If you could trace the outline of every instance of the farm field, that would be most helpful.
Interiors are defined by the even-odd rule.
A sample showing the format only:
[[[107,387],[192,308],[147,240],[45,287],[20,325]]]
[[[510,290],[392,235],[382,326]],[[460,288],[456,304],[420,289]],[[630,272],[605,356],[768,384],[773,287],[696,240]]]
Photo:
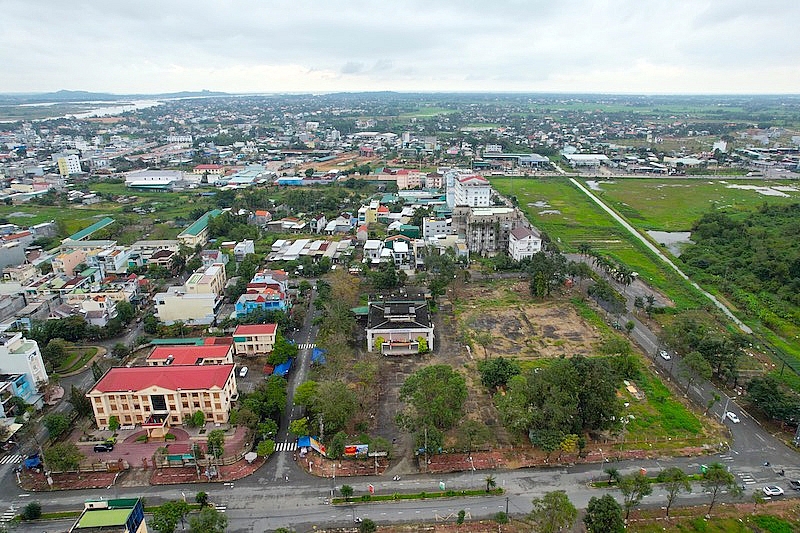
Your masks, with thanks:
[[[534,225],[548,234],[563,252],[577,253],[579,243],[588,243],[595,250],[625,264],[636,272],[651,285],[664,291],[675,303],[677,309],[696,308],[700,303],[699,297],[685,282],[664,265],[585,195],[563,178],[526,179],[522,178],[492,178],[491,183],[501,194],[517,197],[520,207]]]
[[[733,181],[698,179],[666,179],[631,179],[603,181],[596,183],[600,190],[595,192],[633,225],[645,230],[688,231],[703,214],[715,209],[724,209],[728,211],[751,211],[765,203],[783,204],[800,202],[800,185],[792,181],[738,180]]]

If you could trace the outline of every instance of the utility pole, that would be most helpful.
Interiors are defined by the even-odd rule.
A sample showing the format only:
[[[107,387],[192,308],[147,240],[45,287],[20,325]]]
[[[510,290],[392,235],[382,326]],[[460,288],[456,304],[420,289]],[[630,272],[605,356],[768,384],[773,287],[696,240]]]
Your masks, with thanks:
[[[728,406],[730,401],[730,397],[726,396],[726,401],[725,406],[722,412],[721,418],[721,422],[724,422],[724,420],[728,411]]]
[[[427,439],[427,427],[425,427],[424,432],[424,447],[425,449],[424,451],[425,469],[426,474],[428,471],[428,460]]]

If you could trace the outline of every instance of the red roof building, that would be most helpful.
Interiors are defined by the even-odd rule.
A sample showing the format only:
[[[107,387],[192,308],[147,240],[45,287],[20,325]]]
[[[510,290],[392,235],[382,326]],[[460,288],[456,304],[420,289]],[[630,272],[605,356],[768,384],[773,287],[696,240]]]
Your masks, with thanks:
[[[86,396],[90,399],[98,428],[107,429],[113,416],[123,426],[141,425],[152,439],[163,439],[168,432],[170,426],[183,424],[184,420],[198,411],[204,412],[207,422],[218,423],[227,422],[232,402],[239,398],[233,363],[223,365],[119,367],[109,369]]]
[[[147,366],[168,366],[173,365],[177,366],[192,365],[217,365],[233,363],[233,350],[232,339],[227,338],[228,342],[223,341],[218,345],[215,338],[204,339],[205,345],[167,346],[156,346],[146,360]]]
[[[257,324],[255,325],[241,325],[236,328],[233,335],[235,354],[245,356],[256,356],[270,353],[274,349],[274,345],[276,341],[277,328],[277,324]]]

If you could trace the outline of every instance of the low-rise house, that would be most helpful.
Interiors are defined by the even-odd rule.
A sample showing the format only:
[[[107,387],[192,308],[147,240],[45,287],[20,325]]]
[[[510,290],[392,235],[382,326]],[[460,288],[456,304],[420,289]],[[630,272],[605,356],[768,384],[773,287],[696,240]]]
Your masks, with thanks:
[[[234,332],[233,337],[234,346],[236,355],[247,356],[265,355],[272,352],[276,340],[277,328],[277,324],[256,324],[252,325],[238,325]]]
[[[152,439],[164,439],[171,425],[181,425],[197,411],[203,411],[207,422],[224,423],[228,421],[231,405],[238,397],[238,393],[233,364],[222,365],[115,367],[109,369],[86,395],[91,401],[97,428],[108,429],[111,418],[115,417],[121,425],[141,425]]]
[[[519,226],[510,231],[509,238],[509,255],[515,261],[520,261],[531,258],[534,254],[539,253],[542,249],[542,239],[540,233],[535,228],[531,229],[523,226]]]
[[[366,331],[367,351],[372,352],[377,351],[384,355],[410,355],[434,349],[434,326],[430,317],[427,302],[423,299],[388,298],[383,301],[370,301]]]
[[[243,261],[246,255],[255,253],[254,241],[250,240],[245,240],[235,244],[233,251],[234,257],[237,262]]]
[[[234,345],[231,338],[209,338],[204,341],[212,341],[201,345],[191,345],[155,346],[146,359],[146,366],[159,366],[210,365],[233,364]]]
[[[69,533],[148,533],[142,500],[138,498],[129,498],[121,499],[113,498],[111,499],[90,500],[84,501],[84,510],[69,530]]]
[[[198,245],[203,246],[207,243],[209,238],[208,221],[222,213],[220,209],[215,209],[204,214],[196,221],[178,235],[178,241],[182,244],[193,249]]]

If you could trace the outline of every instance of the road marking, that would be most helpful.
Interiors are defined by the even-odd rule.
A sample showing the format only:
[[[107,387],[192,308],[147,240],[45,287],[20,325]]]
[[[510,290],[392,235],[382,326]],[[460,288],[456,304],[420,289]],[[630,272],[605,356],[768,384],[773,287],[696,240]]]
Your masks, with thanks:
[[[303,343],[298,346],[298,349],[304,350],[305,349],[311,349],[317,346],[316,345],[315,343]]]
[[[8,455],[0,459],[0,464],[8,464],[17,463],[21,462],[24,457],[24,456],[19,454],[16,454],[12,455]]]
[[[282,452],[286,451],[287,452],[295,450],[297,446],[296,441],[287,441],[285,442],[281,442],[276,445],[276,451]]]

